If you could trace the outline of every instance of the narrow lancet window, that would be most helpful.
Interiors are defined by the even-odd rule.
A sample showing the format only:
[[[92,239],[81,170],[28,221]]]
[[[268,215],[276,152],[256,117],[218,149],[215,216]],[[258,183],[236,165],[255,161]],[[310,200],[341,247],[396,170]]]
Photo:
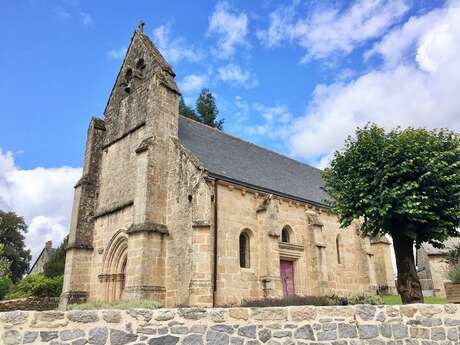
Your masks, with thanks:
[[[239,239],[239,247],[240,263],[240,267],[243,268],[249,268],[250,266],[250,245],[248,232],[244,231],[240,234]]]

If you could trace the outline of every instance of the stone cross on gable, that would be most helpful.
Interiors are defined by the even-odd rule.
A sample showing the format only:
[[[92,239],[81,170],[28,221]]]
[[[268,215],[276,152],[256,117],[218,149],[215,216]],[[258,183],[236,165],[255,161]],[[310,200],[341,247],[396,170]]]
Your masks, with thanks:
[[[139,32],[142,32],[143,34],[144,30],[145,23],[142,19],[139,23],[138,28]]]

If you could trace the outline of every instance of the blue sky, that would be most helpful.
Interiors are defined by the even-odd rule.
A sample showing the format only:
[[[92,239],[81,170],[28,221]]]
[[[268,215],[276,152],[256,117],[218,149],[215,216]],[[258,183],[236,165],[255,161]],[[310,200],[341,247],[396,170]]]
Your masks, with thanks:
[[[457,89],[460,81],[460,45],[459,2],[434,0],[282,1],[134,1],[30,0],[3,2],[0,29],[4,33],[0,59],[1,70],[0,89],[2,96],[0,136],[0,208],[12,209],[24,215],[31,228],[28,240],[34,251],[49,237],[58,242],[67,230],[72,197],[72,185],[80,174],[87,127],[91,116],[101,116],[132,33],[141,18],[146,22],[145,31],[173,66],[179,86],[187,102],[192,105],[202,87],[208,87],[215,94],[226,131],[250,141],[320,167],[326,166],[332,154],[357,127],[372,121],[388,128],[398,126],[448,127],[457,131],[460,127],[460,102]]]

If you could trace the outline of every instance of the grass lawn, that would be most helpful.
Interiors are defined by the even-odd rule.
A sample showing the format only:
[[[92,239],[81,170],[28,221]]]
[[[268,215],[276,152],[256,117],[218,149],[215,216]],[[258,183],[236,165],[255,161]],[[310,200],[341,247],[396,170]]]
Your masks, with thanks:
[[[401,299],[399,295],[385,295],[380,297],[384,298],[383,299],[385,304],[388,305],[395,305],[402,304]],[[424,299],[424,303],[431,304],[447,304],[448,302],[446,298],[434,297],[425,297]]]

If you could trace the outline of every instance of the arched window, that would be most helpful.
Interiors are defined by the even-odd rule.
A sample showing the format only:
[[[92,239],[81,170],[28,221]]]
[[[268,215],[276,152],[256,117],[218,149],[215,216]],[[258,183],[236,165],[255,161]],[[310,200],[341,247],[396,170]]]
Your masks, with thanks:
[[[341,264],[342,259],[341,261],[340,243],[340,235],[337,235],[336,240],[336,246],[337,256],[337,260],[338,264]]]
[[[247,231],[244,231],[240,234],[239,239],[239,247],[240,263],[240,267],[243,268],[249,268],[250,266],[250,240],[249,235]]]
[[[290,226],[289,225],[285,225],[282,230],[281,233],[281,242],[284,243],[291,243],[293,240],[293,232]]]
[[[289,243],[290,241],[290,232],[287,226],[282,229],[281,236],[281,242],[285,243]]]

